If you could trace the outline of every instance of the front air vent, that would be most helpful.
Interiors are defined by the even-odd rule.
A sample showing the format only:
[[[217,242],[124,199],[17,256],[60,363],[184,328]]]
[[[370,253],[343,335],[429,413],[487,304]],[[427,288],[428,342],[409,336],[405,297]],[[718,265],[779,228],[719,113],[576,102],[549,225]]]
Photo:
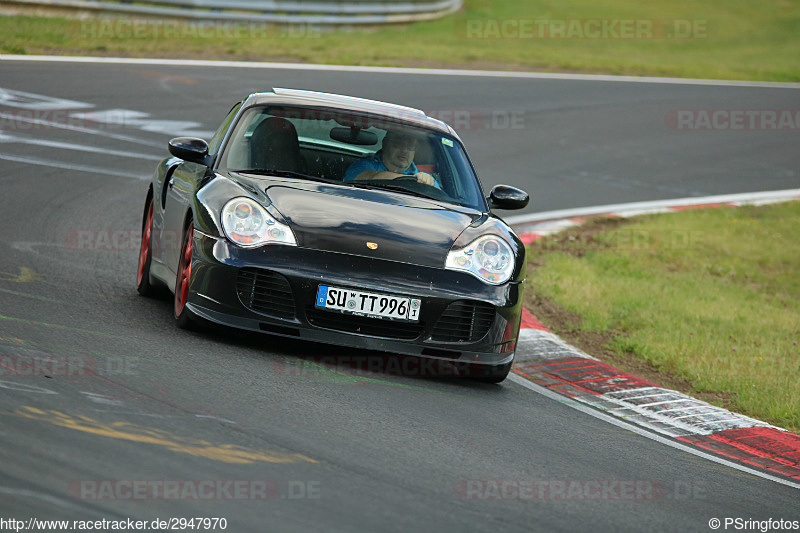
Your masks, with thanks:
[[[457,301],[448,305],[441,315],[431,335],[432,340],[443,342],[475,342],[484,337],[491,327],[495,317],[494,307],[488,303],[473,301]]]
[[[287,279],[281,274],[268,270],[253,268],[244,268],[239,271],[236,285],[237,293],[241,302],[248,308],[259,313],[279,318],[290,319],[296,316],[294,300],[292,290]]]

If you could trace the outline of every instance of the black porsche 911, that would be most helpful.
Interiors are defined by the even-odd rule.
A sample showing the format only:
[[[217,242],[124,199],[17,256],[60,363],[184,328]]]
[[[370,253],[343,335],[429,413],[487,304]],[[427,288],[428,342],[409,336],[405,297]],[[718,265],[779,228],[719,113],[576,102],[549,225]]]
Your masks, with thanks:
[[[492,382],[503,381],[511,368],[520,324],[525,264],[524,245],[492,209],[517,209],[528,204],[528,194],[513,187],[497,184],[487,198],[458,135],[447,125],[415,109],[358,98],[298,90],[276,89],[251,95],[233,107],[210,141],[184,137],[169,141],[170,157],[159,163],[146,195],[137,281],[139,293],[147,296],[163,285],[174,294],[174,316],[180,328],[203,321],[286,337],[424,358],[452,364],[458,374]]]

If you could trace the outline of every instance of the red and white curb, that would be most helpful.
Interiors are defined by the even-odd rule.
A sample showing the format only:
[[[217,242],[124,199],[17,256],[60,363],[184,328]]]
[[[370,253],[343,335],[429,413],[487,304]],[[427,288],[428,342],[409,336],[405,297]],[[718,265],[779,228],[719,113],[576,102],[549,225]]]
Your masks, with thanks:
[[[667,389],[606,364],[570,345],[549,330],[524,308],[514,372],[549,390],[600,410],[616,418],[705,451],[781,476],[800,481],[800,436],[751,418],[712,405],[676,391]],[[545,236],[582,223],[586,217],[604,216],[624,218],[641,214],[668,212],[691,208],[721,206],[760,205],[800,198],[800,189],[795,190],[619,205],[547,213],[505,219],[512,224],[527,245]]]

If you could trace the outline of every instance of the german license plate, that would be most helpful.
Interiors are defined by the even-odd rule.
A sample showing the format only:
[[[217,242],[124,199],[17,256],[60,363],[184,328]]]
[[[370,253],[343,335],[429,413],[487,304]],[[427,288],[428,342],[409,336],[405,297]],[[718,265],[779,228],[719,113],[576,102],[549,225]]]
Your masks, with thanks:
[[[387,295],[329,286],[319,285],[316,303],[316,307],[357,315],[380,318],[418,322],[421,305],[421,300],[407,297]]]

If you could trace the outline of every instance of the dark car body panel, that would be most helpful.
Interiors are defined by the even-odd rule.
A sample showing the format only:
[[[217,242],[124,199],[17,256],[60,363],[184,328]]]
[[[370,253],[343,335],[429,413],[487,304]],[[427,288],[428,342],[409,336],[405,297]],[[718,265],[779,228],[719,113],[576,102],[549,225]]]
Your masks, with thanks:
[[[397,193],[357,189],[347,186],[309,184],[305,186],[272,186],[267,189],[267,195],[293,228],[299,246],[316,250],[332,251],[434,267],[442,267],[456,237],[479,215],[474,216],[419,201],[414,198]],[[374,250],[367,247],[367,241],[378,245]]]

